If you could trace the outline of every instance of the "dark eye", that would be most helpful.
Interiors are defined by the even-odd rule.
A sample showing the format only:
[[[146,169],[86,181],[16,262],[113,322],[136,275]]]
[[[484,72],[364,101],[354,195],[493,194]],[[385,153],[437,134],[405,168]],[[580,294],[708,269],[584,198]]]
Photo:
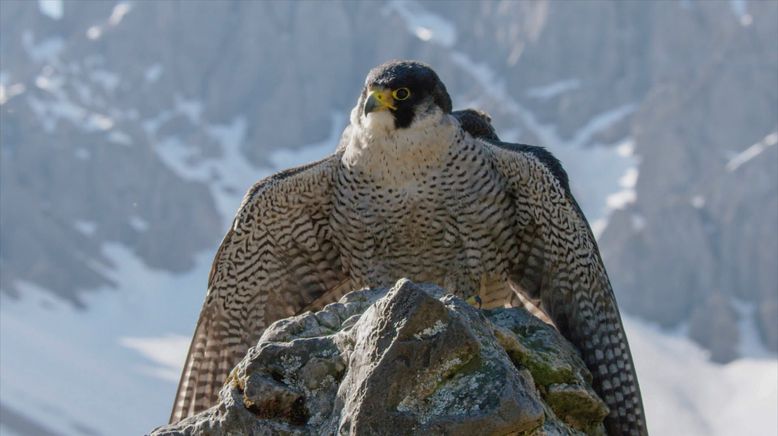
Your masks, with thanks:
[[[405,100],[410,97],[411,93],[409,89],[402,87],[404,88],[399,88],[393,91],[392,94],[393,98],[397,100]]]

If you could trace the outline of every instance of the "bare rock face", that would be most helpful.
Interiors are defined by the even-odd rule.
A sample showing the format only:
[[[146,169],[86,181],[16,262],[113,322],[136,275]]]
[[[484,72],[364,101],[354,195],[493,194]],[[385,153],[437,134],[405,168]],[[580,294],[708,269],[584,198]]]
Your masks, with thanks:
[[[275,322],[232,372],[215,407],[178,423],[153,430],[155,436],[189,435],[272,434],[316,435],[325,434],[604,434],[602,423],[608,409],[589,386],[590,375],[574,349],[555,330],[519,308],[480,311],[438,287],[399,280],[392,289],[355,291],[317,313],[309,313]]]

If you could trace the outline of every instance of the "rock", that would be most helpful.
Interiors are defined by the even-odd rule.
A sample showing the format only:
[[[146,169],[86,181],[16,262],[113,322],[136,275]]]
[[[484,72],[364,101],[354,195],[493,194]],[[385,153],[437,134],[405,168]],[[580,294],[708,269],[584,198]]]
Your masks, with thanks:
[[[589,385],[591,377],[576,352],[557,331],[520,308],[481,311],[436,286],[415,284],[403,278],[390,289],[372,289],[352,292],[317,313],[307,313],[275,322],[232,372],[220,395],[220,403],[205,412],[151,432],[155,436],[190,435],[274,434],[305,435],[334,434],[604,434],[602,422],[608,410]]]

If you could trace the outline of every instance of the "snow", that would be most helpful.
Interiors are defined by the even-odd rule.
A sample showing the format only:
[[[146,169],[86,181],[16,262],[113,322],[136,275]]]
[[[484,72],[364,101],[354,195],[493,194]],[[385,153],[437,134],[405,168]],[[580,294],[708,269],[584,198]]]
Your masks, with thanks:
[[[102,35],[102,30],[100,26],[93,26],[89,27],[86,33],[87,38],[91,40],[95,40],[99,39]]]
[[[158,378],[175,383],[178,383],[191,340],[191,336],[187,336],[172,334],[168,334],[161,337],[144,337],[140,338],[130,337],[124,337],[119,339],[119,343],[124,346],[138,352],[152,363],[153,366],[145,365],[139,368],[144,372]]]
[[[159,63],[155,63],[147,68],[144,72],[144,77],[147,83],[153,83],[157,81],[162,74],[164,69]]]
[[[747,27],[751,25],[753,21],[753,17],[748,13],[747,0],[729,0],[730,8],[732,12],[738,19],[740,23],[743,27]]]
[[[636,213],[632,213],[630,217],[633,230],[637,232],[639,232],[643,230],[646,226],[646,222],[645,218],[641,215]]]
[[[87,30],[86,35],[89,40],[96,40],[102,37],[107,28],[111,28],[116,26],[121,23],[127,13],[131,11],[132,7],[131,3],[125,2],[119,2],[114,7],[110,15],[104,24],[90,26]]]
[[[53,293],[23,282],[18,285],[25,299],[15,300],[2,293],[0,297],[0,365],[3,369],[0,379],[3,389],[3,402],[17,410],[26,410],[36,421],[61,430],[63,434],[78,434],[69,427],[72,422],[87,423],[101,434],[123,435],[142,434],[167,421],[177,381],[170,378],[183,361],[180,337],[190,337],[201,305],[213,252],[199,254],[193,271],[179,275],[151,269],[127,249],[117,244],[106,244],[103,254],[117,267],[113,271],[99,264],[94,267],[109,273],[117,288],[102,289],[86,298],[88,311],[76,310],[53,297]]]
[[[331,118],[331,130],[327,137],[319,142],[302,146],[298,149],[280,149],[273,151],[269,157],[272,166],[263,168],[252,166],[242,152],[245,140],[247,126],[245,118],[240,115],[227,124],[207,124],[204,132],[221,146],[222,155],[217,158],[202,158],[197,148],[187,146],[177,137],[168,137],[157,139],[155,149],[163,162],[183,179],[203,182],[207,182],[217,202],[217,207],[226,222],[232,218],[244,194],[253,184],[277,169],[287,168],[320,159],[334,151],[347,118],[341,113],[332,113]],[[154,137],[160,125],[177,113],[185,114],[194,123],[201,123],[202,104],[177,98],[175,110],[164,112],[152,119],[146,120],[143,124],[147,134]]]
[[[97,113],[92,113],[87,116],[85,121],[82,124],[87,131],[94,131],[98,130],[105,131],[109,130],[114,126],[114,122],[111,118],[101,114]]]
[[[64,48],[64,40],[59,37],[54,37],[48,38],[36,44],[34,35],[31,31],[27,30],[22,33],[22,46],[29,57],[36,63],[57,63],[59,56]]]
[[[418,3],[410,1],[405,1],[395,0],[388,3],[381,12],[385,15],[393,11],[404,20],[409,32],[424,42],[431,42],[449,48],[455,45],[457,38],[456,27],[447,20],[437,15],[430,12]]]
[[[761,140],[736,155],[728,161],[725,167],[727,171],[732,172],[753,159],[759,155],[769,147],[774,146],[778,143],[778,130],[777,132],[773,132],[767,135]]]
[[[4,105],[8,101],[14,97],[23,93],[27,89],[23,83],[17,83],[7,87],[3,84],[0,84],[0,105]]]
[[[629,189],[625,190],[622,190],[615,193],[609,195],[606,199],[606,203],[607,207],[611,210],[618,210],[626,208],[626,206],[635,202],[637,197],[636,196],[636,191]]]
[[[149,223],[142,218],[136,215],[129,216],[129,223],[132,228],[138,232],[145,232],[149,227]]]
[[[115,73],[108,71],[99,69],[95,69],[89,73],[90,78],[95,82],[102,86],[105,90],[109,92],[113,92],[116,88],[120,82],[119,76]]]
[[[270,160],[276,168],[285,168],[294,167],[320,159],[334,152],[341,135],[342,129],[346,126],[347,119],[344,113],[334,112],[331,116],[331,121],[330,132],[328,137],[319,142],[306,145],[300,150],[292,149],[278,149],[273,151],[270,157]]]
[[[629,167],[619,180],[619,186],[623,189],[607,196],[606,200],[606,204],[609,211],[623,209],[628,205],[634,203],[637,197],[636,191],[634,189],[638,176],[638,171],[636,167]]]
[[[693,207],[697,209],[700,209],[704,207],[706,203],[706,200],[704,196],[700,195],[696,195],[691,198],[690,202]]]
[[[191,123],[196,125],[200,121],[201,115],[203,111],[203,106],[201,102],[194,100],[188,100],[176,94],[175,99],[175,110],[179,113],[183,114],[189,119]]]
[[[40,12],[45,15],[55,20],[58,20],[62,18],[64,12],[63,7],[63,0],[38,0],[38,7]]]
[[[657,435],[710,436],[753,435],[778,435],[778,422],[775,417],[778,406],[778,360],[773,356],[769,358],[744,358],[725,365],[713,363],[708,358],[708,353],[681,334],[665,332],[650,324],[628,317],[624,317],[625,327],[633,354],[642,392],[650,432]]]
[[[541,100],[549,100],[567,92],[578,89],[581,85],[580,79],[568,79],[566,80],[558,81],[547,85],[528,89],[526,93],[529,97]]]
[[[127,134],[121,131],[114,130],[109,133],[107,137],[109,141],[119,144],[127,146],[128,145],[132,145],[132,138]]]
[[[627,169],[623,176],[619,179],[619,185],[624,188],[634,188],[636,184],[638,177],[638,171],[636,167],[632,167]]]
[[[25,100],[31,109],[37,116],[47,132],[53,132],[58,122],[63,121],[73,124],[78,129],[88,132],[110,131],[116,123],[114,117],[105,113],[97,108],[105,106],[105,102],[92,91],[95,84],[110,93],[120,84],[120,77],[115,73],[95,67],[100,63],[100,59],[95,57],[84,59],[84,74],[79,64],[71,64],[64,68],[59,60],[59,49],[44,48],[40,45],[34,45],[32,33],[25,33],[30,56],[48,62],[34,80],[35,86],[45,93],[32,94]],[[129,116],[114,108],[109,111],[119,116]],[[89,78],[90,82],[83,82],[82,78]],[[71,89],[75,90],[74,94],[69,93]],[[54,47],[50,43],[46,47]],[[70,75],[70,71],[77,71]],[[15,89],[15,93],[21,92]]]
[[[132,8],[131,4],[127,2],[120,2],[115,5],[109,18],[108,19],[108,26],[116,26],[122,21],[124,17]]]

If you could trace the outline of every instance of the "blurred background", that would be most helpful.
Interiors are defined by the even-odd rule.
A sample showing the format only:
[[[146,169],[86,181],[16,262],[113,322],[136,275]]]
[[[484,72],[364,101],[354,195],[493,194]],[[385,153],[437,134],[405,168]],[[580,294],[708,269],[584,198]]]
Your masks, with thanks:
[[[655,435],[778,435],[778,24],[778,2],[756,0],[403,2],[98,1],[0,1],[0,369],[0,430],[7,435],[136,435],[167,421],[184,357],[204,295],[210,262],[246,189],[255,181],[280,169],[316,159],[333,151],[369,68],[392,58],[412,58],[431,63],[448,87],[457,108],[476,107],[490,112],[502,139],[546,146],[560,158],[571,176],[572,188],[594,228],[623,313],[643,391],[650,428]]]

